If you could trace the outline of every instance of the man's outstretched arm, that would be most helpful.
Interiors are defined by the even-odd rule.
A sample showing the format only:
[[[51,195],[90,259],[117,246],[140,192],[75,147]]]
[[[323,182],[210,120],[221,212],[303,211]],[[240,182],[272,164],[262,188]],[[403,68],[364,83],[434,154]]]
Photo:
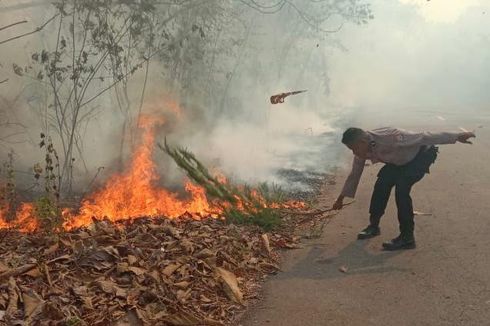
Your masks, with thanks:
[[[421,133],[413,132],[406,132],[399,130],[401,131],[397,137],[397,142],[399,146],[405,146],[428,145],[434,145],[453,144],[457,142],[471,144],[470,138],[476,137],[473,132],[419,132]]]
[[[341,209],[343,205],[343,201],[345,197],[349,197],[354,198],[361,177],[363,172],[366,160],[360,158],[354,155],[354,158],[351,171],[345,182],[341,193],[334,204],[332,208],[337,210]]]

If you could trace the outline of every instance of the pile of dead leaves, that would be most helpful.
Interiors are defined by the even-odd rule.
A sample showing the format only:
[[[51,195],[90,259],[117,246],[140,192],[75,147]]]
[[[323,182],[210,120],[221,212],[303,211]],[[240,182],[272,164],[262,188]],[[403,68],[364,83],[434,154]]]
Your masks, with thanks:
[[[25,234],[2,230],[0,248],[0,324],[19,325],[225,325],[230,323],[250,298],[256,296],[258,284],[265,275],[276,272],[278,256],[273,248],[293,246],[297,239],[278,234],[263,234],[257,228],[228,225],[221,221],[212,219],[197,221],[190,219],[171,220],[163,219],[142,219],[114,224],[104,221],[95,222],[91,227],[55,235]]]

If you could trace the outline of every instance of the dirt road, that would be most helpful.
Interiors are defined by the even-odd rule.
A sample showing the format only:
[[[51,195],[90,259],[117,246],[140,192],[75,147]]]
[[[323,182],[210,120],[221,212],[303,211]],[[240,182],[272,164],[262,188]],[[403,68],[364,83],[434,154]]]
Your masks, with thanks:
[[[290,326],[325,325],[408,325],[490,325],[490,150],[490,130],[479,129],[476,144],[472,146],[459,144],[442,146],[438,160],[432,169],[432,173],[415,186],[412,196],[416,210],[433,214],[429,216],[416,216],[416,236],[418,248],[414,250],[395,252],[384,252],[380,250],[382,242],[397,235],[397,223],[394,201],[391,197],[389,208],[381,223],[381,236],[370,240],[358,241],[356,237],[357,232],[367,225],[367,209],[375,176],[381,165],[367,167],[360,186],[356,203],[343,210],[328,226],[320,239],[306,243],[303,249],[287,252],[283,266],[283,272],[269,280],[265,286],[263,300],[250,310],[242,321],[243,326],[265,325]],[[340,177],[332,192],[324,195],[324,201],[329,204],[344,180]],[[339,271],[341,266],[347,267],[347,274]]]

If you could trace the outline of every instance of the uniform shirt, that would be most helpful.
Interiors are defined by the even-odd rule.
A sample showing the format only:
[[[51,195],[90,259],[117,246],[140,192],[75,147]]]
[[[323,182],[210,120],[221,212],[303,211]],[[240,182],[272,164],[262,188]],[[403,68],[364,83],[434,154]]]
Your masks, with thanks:
[[[438,133],[426,132],[414,132],[388,127],[384,127],[365,132],[369,135],[370,147],[370,151],[366,157],[373,163],[379,162],[393,164],[399,166],[405,165],[415,158],[421,147],[440,144],[455,144],[460,133],[442,132]],[[354,158],[351,171],[344,184],[341,194],[348,197],[354,198],[365,164],[366,160],[354,155]]]

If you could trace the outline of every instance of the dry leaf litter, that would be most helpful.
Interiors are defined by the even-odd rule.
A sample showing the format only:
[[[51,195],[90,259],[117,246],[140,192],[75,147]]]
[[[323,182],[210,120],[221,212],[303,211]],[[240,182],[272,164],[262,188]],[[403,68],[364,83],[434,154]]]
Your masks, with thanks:
[[[24,234],[10,230],[0,230],[0,325],[226,325],[232,323],[249,300],[257,296],[260,281],[268,274],[278,272],[278,255],[275,248],[298,248],[299,237],[289,236],[286,232],[265,234],[255,227],[230,225],[212,218],[199,221],[189,218],[175,219],[142,219],[113,223],[106,221],[95,221],[90,227],[54,235]]]

